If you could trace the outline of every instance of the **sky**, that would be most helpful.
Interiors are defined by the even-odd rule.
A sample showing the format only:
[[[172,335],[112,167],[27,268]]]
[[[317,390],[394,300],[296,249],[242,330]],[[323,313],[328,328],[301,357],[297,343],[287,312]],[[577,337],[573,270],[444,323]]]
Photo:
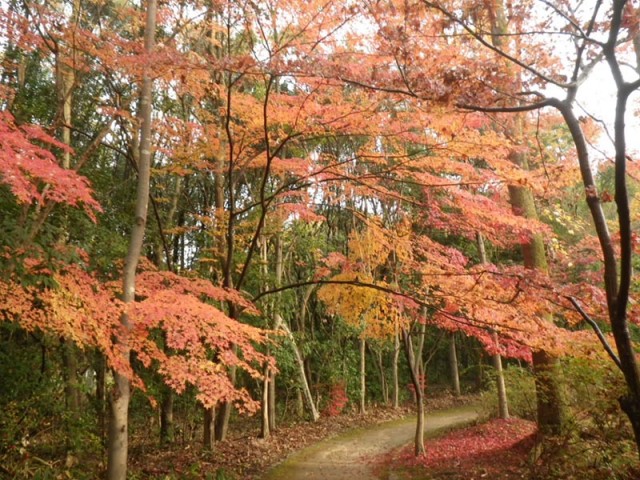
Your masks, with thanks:
[[[597,119],[602,120],[610,135],[614,136],[613,123],[615,113],[616,95],[615,86],[610,72],[606,64],[600,64],[581,88],[578,97],[578,104]],[[626,117],[626,132],[628,154],[640,160],[640,135],[640,93],[636,92],[630,99]],[[605,159],[603,153],[610,157],[614,155],[613,143],[604,131],[598,143],[592,151],[592,155],[597,163]],[[576,108],[576,113],[580,115],[580,111]]]

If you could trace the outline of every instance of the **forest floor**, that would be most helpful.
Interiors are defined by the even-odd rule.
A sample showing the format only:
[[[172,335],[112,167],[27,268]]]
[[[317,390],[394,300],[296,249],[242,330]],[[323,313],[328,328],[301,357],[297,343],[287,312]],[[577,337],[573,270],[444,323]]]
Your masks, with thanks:
[[[537,428],[535,422],[514,418],[506,420],[495,419],[482,423],[455,430],[425,441],[426,455],[419,457],[414,456],[413,445],[392,451],[377,460],[379,478],[398,480],[405,479],[438,480],[480,480],[484,479],[501,480],[521,480],[531,477],[530,459],[536,440]]]
[[[405,408],[372,407],[363,415],[353,412],[331,417],[324,416],[316,423],[302,421],[280,426],[268,440],[257,438],[259,424],[254,421],[241,421],[231,427],[228,439],[217,444],[213,452],[204,452],[196,442],[186,442],[169,450],[153,447],[150,438],[146,446],[140,444],[132,456],[132,478],[157,479],[243,479],[348,478],[352,480],[363,478],[398,478],[396,471],[404,477],[424,468],[411,460],[400,447],[412,442],[415,429],[413,410],[410,406]],[[473,406],[478,402],[478,397],[461,397],[446,396],[427,400],[427,427],[428,437],[457,425],[472,423],[477,415]],[[428,442],[429,451],[436,447]],[[388,465],[393,466],[393,473],[388,469]],[[328,471],[327,463],[334,465]],[[310,476],[313,471],[320,476]],[[466,479],[473,476],[461,476]]]
[[[356,429],[318,443],[291,456],[264,476],[264,480],[315,479],[353,480],[355,479],[368,480],[379,478],[380,472],[376,460],[389,452],[412,442],[415,434],[415,419],[410,417],[370,427]],[[428,435],[439,431],[474,422],[478,416],[475,405],[434,411],[427,415],[425,431]]]

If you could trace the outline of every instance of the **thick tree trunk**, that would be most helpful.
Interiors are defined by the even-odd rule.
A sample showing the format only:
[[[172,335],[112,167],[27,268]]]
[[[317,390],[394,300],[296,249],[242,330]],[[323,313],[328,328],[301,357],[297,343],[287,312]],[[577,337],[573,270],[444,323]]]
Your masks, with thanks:
[[[545,433],[558,433],[562,425],[562,404],[560,396],[560,389],[555,375],[557,360],[543,352],[538,352],[533,355],[534,372],[536,376],[536,386],[539,428]],[[509,186],[509,196],[513,211],[517,214],[529,219],[538,220],[533,194],[530,189],[520,186]],[[535,234],[522,248],[525,267],[546,272],[548,268],[543,240],[541,234]],[[501,49],[505,38],[508,38],[508,27],[503,0],[495,0],[492,30],[493,35],[492,39],[493,45]],[[522,114],[517,114],[509,133],[511,137],[518,140],[523,137],[523,125],[524,119]],[[526,154],[516,147],[510,154],[511,161],[522,169],[528,169],[528,163]]]
[[[227,435],[231,413],[233,405],[227,402],[223,402],[219,408],[216,416],[215,425],[215,440],[220,442],[225,440]],[[236,370],[235,366],[231,366],[229,374],[232,384],[235,385],[236,381]]]
[[[108,450],[107,477],[108,480],[125,480],[127,476],[128,446],[128,411],[130,395],[130,384],[128,378],[115,372],[114,377],[115,384],[110,394],[110,418],[109,422],[107,450]]]
[[[140,107],[138,117],[141,125],[138,161],[138,178],[133,226],[131,231],[127,255],[125,261],[123,280],[123,303],[132,303],[135,298],[135,289],[136,269],[141,253],[145,231],[150,189],[151,141],[152,80],[147,66],[145,70],[140,96]],[[128,412],[130,396],[130,383],[127,377],[117,372],[114,376],[115,383],[110,396],[111,409],[108,444],[107,480],[125,480],[127,475],[128,443]],[[144,51],[150,54],[154,48],[155,38],[157,4],[156,0],[148,0],[146,8],[146,21],[144,35]],[[130,363],[130,348],[126,336],[132,327],[128,315],[124,313],[121,319],[124,334],[117,341],[123,361]]]
[[[629,196],[627,189],[626,164],[627,158],[625,128],[625,115],[628,98],[632,91],[627,83],[626,87],[619,87],[618,100],[616,104],[616,115],[615,126],[616,148],[615,200],[618,208],[618,215],[621,237],[621,253],[620,260],[621,268],[619,289],[615,304],[617,308],[611,311],[615,315],[610,315],[613,332],[619,354],[620,365],[628,388],[627,393],[619,399],[620,407],[627,415],[632,425],[638,454],[640,455],[640,369],[628,326],[627,310],[629,301],[629,292],[633,275],[632,250],[632,238]],[[640,74],[640,27],[637,22],[632,22],[629,32],[632,36],[636,59],[636,72]],[[614,64],[615,48],[609,48],[607,55],[610,64]],[[624,3],[620,3],[615,9],[624,9]],[[621,10],[614,18],[623,18]],[[637,19],[640,9],[636,8],[634,12]],[[611,46],[615,45],[615,38],[610,38]],[[634,92],[640,88],[636,81]]]
[[[557,360],[543,351],[538,351],[533,353],[533,360],[536,390],[538,425],[543,434],[556,434],[560,433],[563,421],[561,405],[562,400],[561,395],[560,388],[557,381]]]
[[[65,404],[67,409],[74,414],[78,413],[80,409],[81,396],[80,387],[78,379],[78,367],[77,350],[75,344],[69,340],[62,339],[61,343],[65,385]]]
[[[296,414],[298,418],[302,418],[304,414],[304,404],[303,393],[302,388],[296,388],[296,399],[295,403],[296,409]],[[313,405],[312,398],[308,398],[312,406]]]
[[[540,431],[546,434],[557,434],[561,431],[563,420],[561,389],[558,380],[558,362],[556,358],[543,351],[538,351],[533,353],[533,366],[535,378],[537,401],[537,418]],[[534,235],[528,244],[523,244],[524,267],[546,271],[547,264],[543,241],[541,235]],[[511,196],[515,211],[522,211],[527,218],[538,219],[533,202],[533,197],[530,191],[519,187],[509,189],[518,192]],[[553,321],[550,317],[548,321]]]
[[[208,408],[204,407],[203,427],[204,425],[203,445],[205,450],[213,451],[214,447],[215,439],[215,432],[216,412],[214,408]]]
[[[450,337],[449,360],[453,391],[455,396],[460,396],[461,393],[460,384],[457,355],[455,339],[455,334],[451,333]]]
[[[168,445],[173,443],[175,439],[174,430],[174,418],[173,414],[174,398],[174,392],[168,387],[163,385],[160,421],[160,441],[162,445]]]

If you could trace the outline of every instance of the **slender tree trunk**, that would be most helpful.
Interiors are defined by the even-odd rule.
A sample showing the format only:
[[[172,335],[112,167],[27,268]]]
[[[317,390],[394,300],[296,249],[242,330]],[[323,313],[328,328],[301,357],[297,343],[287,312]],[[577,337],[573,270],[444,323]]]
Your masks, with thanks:
[[[499,418],[504,419],[509,418],[508,401],[503,370],[501,355],[498,353],[492,356],[494,367],[496,371],[496,379],[498,395]],[[493,332],[493,337],[497,347],[499,341],[498,336],[496,332]]]
[[[264,376],[262,384],[261,411],[261,429],[260,438],[266,439],[270,437],[270,433],[269,410],[268,406],[269,400],[269,390],[270,368],[267,366],[265,366],[264,371]]]
[[[96,386],[95,401],[100,439],[104,442],[106,435],[106,392],[105,388],[106,378],[106,362],[103,355],[100,351],[96,351],[95,356]]]
[[[393,408],[399,408],[399,381],[398,368],[400,349],[400,342],[398,328],[396,323],[396,332],[394,336],[394,347],[392,368],[393,380]]]
[[[452,384],[455,396],[460,396],[461,394],[460,384],[457,355],[455,339],[455,335],[453,332],[450,336],[449,361],[450,365],[450,369],[452,380]]]
[[[272,433],[276,430],[276,372],[270,368],[269,371],[269,392],[268,399],[269,421],[269,427]]]
[[[424,437],[424,427],[425,423],[423,386],[419,374],[419,369],[418,364],[422,362],[414,356],[414,348],[410,333],[403,328],[402,332],[404,348],[405,353],[415,394],[416,414],[417,418],[416,425],[416,429],[414,439],[414,452],[417,457],[425,454]],[[420,333],[424,336],[424,330]]]
[[[136,269],[140,256],[144,238],[148,207],[150,186],[151,144],[152,81],[148,67],[145,69],[140,97],[139,121],[141,126],[138,162],[138,182],[137,186],[134,224],[131,231],[128,250],[125,260],[123,279],[123,300],[125,304],[134,302],[135,290]],[[115,372],[114,377],[115,384],[110,395],[111,410],[109,427],[107,473],[107,480],[125,480],[127,475],[128,443],[128,412],[130,396],[130,381],[125,375]],[[146,53],[151,53],[154,47],[155,37],[157,5],[156,0],[148,0],[146,7],[146,20],[144,36],[144,49]],[[130,359],[130,348],[126,335],[130,332],[132,327],[129,317],[125,312],[122,316],[123,336],[117,340],[122,358],[128,365]]]
[[[280,315],[276,312],[275,316],[276,322],[276,330],[280,329],[284,330],[292,346],[292,347],[298,368],[300,381],[302,388],[302,392],[306,401],[313,420],[315,423],[319,418],[319,414],[311,393],[303,359],[294,337],[291,331]]]
[[[57,90],[61,125],[60,130],[60,138],[62,143],[71,148],[72,143],[71,133],[72,119],[72,103],[75,80],[75,45],[69,45],[62,42],[56,56],[56,72]],[[72,341],[62,339],[62,355],[65,385],[65,400],[66,406],[74,415],[78,413],[80,406],[80,393],[78,380],[77,351]],[[62,232],[58,241],[64,245],[67,241],[68,220],[65,212],[63,219]],[[62,153],[62,168],[71,169],[71,152],[67,150]],[[71,16],[71,21],[75,23],[80,8],[78,0],[74,0]]]
[[[267,439],[270,435],[270,427],[271,423],[269,417],[269,394],[270,368],[266,363],[263,370],[261,404],[261,429],[260,438]],[[268,290],[269,286],[267,281],[268,275],[268,242],[266,236],[260,236],[260,253],[262,277],[262,287],[263,291]],[[273,305],[266,304],[264,310],[267,317],[272,310]]]
[[[416,364],[416,367],[421,386],[421,390],[424,396],[426,389],[426,383],[427,381],[426,376],[425,363],[423,363],[423,357],[424,345],[426,334],[426,324],[420,324],[417,326],[418,330],[418,344],[414,356]],[[426,315],[426,311],[422,313]]]
[[[167,445],[171,444],[175,441],[174,416],[174,391],[164,384],[161,391],[162,399],[161,404],[160,427],[160,441],[161,445]],[[163,226],[158,214],[156,217],[158,225],[160,231],[159,240],[160,245],[156,247],[158,252],[165,252],[157,254],[157,264],[159,268],[165,268],[175,273],[174,260],[179,254],[183,256],[184,252],[178,252],[177,248],[172,254],[166,245],[166,241],[163,237]],[[179,197],[181,196],[183,183],[181,177],[177,177],[174,191],[171,197],[170,207],[165,219],[164,225],[173,227],[178,209]],[[163,335],[163,349],[165,353],[169,354],[170,350],[167,345],[166,335]]]
[[[389,397],[388,386],[386,377],[382,351],[378,349],[375,353],[379,371],[380,375],[380,382],[382,398],[385,405],[389,405]]]
[[[496,371],[497,394],[498,396],[499,418],[506,419],[509,417],[508,408],[508,400],[505,383],[504,374],[502,366],[502,359],[499,353],[495,353],[492,357],[493,364]],[[487,264],[488,262],[482,233],[478,232],[476,234],[477,244],[480,256],[480,260],[482,264]],[[495,331],[492,333],[496,347],[499,352],[499,337]]]
[[[270,369],[269,395],[268,400],[269,420],[271,432],[276,430],[276,405],[277,401],[276,396],[276,380],[277,374],[274,369]],[[281,236],[278,232],[275,237],[276,258],[275,269],[275,287],[278,288],[282,285],[284,266],[284,244]],[[282,307],[280,294],[277,294],[275,300],[275,304],[274,308],[275,312],[279,312]],[[276,319],[274,317],[274,324],[276,323]]]
[[[365,415],[366,411],[366,342],[364,338],[360,338],[360,413]]]

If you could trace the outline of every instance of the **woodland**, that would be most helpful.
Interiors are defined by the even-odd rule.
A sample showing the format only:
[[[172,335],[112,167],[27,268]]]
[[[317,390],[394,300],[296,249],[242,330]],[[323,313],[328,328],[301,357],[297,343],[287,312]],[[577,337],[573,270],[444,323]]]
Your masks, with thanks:
[[[410,406],[417,418],[412,457],[436,458],[423,437],[425,404],[440,392],[480,393],[488,417],[518,417],[536,422],[535,440],[526,455],[529,478],[637,478],[640,454],[639,282],[634,272],[640,251],[640,169],[637,156],[640,76],[640,2],[636,0],[143,0],[5,0],[0,11],[0,478],[241,478],[218,470],[156,476],[131,467],[146,448],[161,453],[192,448],[215,460],[236,428],[267,445],[282,426],[296,420],[309,425],[346,414],[356,417],[376,408]]]

